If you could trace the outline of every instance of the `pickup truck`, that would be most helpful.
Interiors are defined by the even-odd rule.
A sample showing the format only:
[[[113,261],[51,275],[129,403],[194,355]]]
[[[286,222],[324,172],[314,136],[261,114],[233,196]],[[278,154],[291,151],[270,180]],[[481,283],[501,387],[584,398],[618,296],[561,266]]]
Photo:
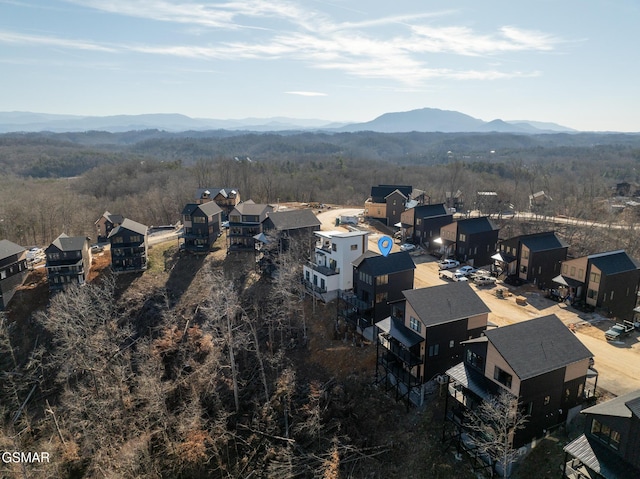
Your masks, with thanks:
[[[461,273],[448,270],[440,270],[439,275],[441,279],[448,279],[454,281],[468,281],[468,279],[465,275]]]
[[[634,323],[625,320],[623,323],[617,323],[605,332],[605,338],[609,341],[619,340],[625,337],[631,333],[639,323]]]
[[[491,276],[474,276],[473,278],[473,282],[479,286],[484,286],[495,285],[497,279]]]

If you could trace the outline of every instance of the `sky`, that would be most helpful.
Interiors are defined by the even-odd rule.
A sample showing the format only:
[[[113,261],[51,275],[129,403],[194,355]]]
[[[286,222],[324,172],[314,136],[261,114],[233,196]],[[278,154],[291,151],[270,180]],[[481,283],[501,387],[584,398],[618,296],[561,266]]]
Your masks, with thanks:
[[[494,119],[548,121],[584,131],[640,131],[640,0],[465,0],[439,3],[429,0],[224,0],[0,0],[0,110],[102,116],[122,114],[179,113],[195,118],[230,119],[280,117],[323,119],[329,121],[369,121],[384,113],[428,107],[459,111],[489,122]]]

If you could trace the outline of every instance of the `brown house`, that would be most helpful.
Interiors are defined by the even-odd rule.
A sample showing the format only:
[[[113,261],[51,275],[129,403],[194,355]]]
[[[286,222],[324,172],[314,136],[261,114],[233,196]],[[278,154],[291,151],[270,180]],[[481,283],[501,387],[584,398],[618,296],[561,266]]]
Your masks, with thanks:
[[[109,235],[112,230],[123,222],[124,218],[122,215],[116,214],[112,214],[108,211],[104,211],[106,212],[94,223],[96,228],[97,234],[97,242],[106,242]]]
[[[194,203],[198,205],[213,201],[222,209],[222,220],[227,221],[229,214],[233,209],[241,200],[239,190],[236,188],[226,188],[201,188],[197,189],[195,194]]]

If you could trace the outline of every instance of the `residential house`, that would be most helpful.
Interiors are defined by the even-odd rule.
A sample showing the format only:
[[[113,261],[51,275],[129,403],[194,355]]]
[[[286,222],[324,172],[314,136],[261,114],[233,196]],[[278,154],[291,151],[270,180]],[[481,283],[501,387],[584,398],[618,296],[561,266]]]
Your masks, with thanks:
[[[585,415],[584,433],[564,447],[565,455],[565,463],[562,476],[569,479],[619,479],[640,478],[640,389],[632,392],[590,407],[580,412]]]
[[[411,198],[413,187],[406,185],[379,185],[371,187],[371,196],[365,201],[364,208],[364,217],[376,219],[389,226],[393,226],[400,222],[401,214],[405,209],[405,205]]]
[[[441,251],[444,257],[454,257],[459,260],[478,267],[488,265],[492,262],[491,258],[496,250],[499,230],[487,216],[483,217],[462,219],[440,228],[440,239],[435,241],[441,241]]]
[[[256,204],[251,199],[236,205],[229,215],[229,228],[227,233],[228,247],[228,251],[255,251],[255,236],[263,232],[263,227],[262,222],[266,219],[267,215],[273,212],[273,206],[265,204]]]
[[[181,247],[186,251],[194,253],[208,253],[215,242],[220,235],[221,225],[222,210],[217,203],[213,201],[199,204],[190,203],[186,205],[182,211],[183,232],[180,237],[183,241]]]
[[[240,203],[240,194],[238,188],[223,187],[225,188],[197,188],[195,195],[195,204],[203,204],[212,201],[216,203],[222,210],[222,218],[224,221],[228,220],[229,214],[238,203]]]
[[[586,305],[593,308],[601,308],[609,315],[622,320],[629,320],[633,318],[640,280],[640,264],[623,250],[617,250],[563,261],[561,267],[561,274],[553,278],[553,282],[566,289],[566,294],[574,303]]]
[[[393,312],[391,316],[375,324],[379,330],[378,339],[376,375],[377,379],[395,387],[397,398],[405,398],[419,404],[422,400],[422,385],[428,382],[462,360],[465,340],[477,338],[487,329],[489,309],[472,288],[466,282],[456,282],[425,288],[403,291],[404,301],[393,304]]]
[[[434,240],[440,237],[440,231],[441,227],[453,223],[453,215],[448,212],[446,206],[442,203],[439,204],[425,204],[406,209],[401,215],[401,229],[403,241],[421,245],[426,249],[430,251],[434,251],[440,248],[440,244],[434,242]]]
[[[311,261],[303,265],[303,281],[308,291],[325,301],[330,301],[336,298],[340,290],[344,291],[352,289],[354,285],[352,263],[368,250],[368,238],[369,232],[363,231],[344,232],[340,231],[315,231],[317,240]]]
[[[540,213],[544,211],[546,207],[553,199],[543,191],[539,191],[529,195],[529,207],[530,211]]]
[[[113,271],[118,273],[143,271],[147,269],[148,247],[148,227],[132,220],[125,218],[122,223],[111,231],[108,238],[110,243],[111,259],[112,262],[111,266]]]
[[[516,397],[520,408],[528,418],[525,427],[515,433],[512,446],[518,448],[530,443],[533,439],[542,437],[552,428],[569,421],[579,412],[587,397],[594,394],[596,383],[591,390],[589,381],[597,380],[597,373],[591,367],[593,355],[556,315],[546,316],[492,329],[487,329],[482,337],[465,341],[462,361],[448,370],[450,398],[446,407],[446,418],[453,422],[459,434],[461,427],[464,431],[466,408],[472,409],[490,396],[497,396],[502,390],[506,390]]]
[[[109,235],[112,230],[123,222],[124,218],[122,215],[116,214],[112,214],[108,211],[105,211],[103,215],[94,223],[96,228],[97,234],[97,242],[106,242]]]
[[[552,231],[518,236],[503,240],[499,243],[498,252],[492,257],[500,267],[506,279],[514,279],[518,281],[529,282],[547,289],[553,285],[553,278],[560,274],[561,262],[566,260],[568,245]]]
[[[4,239],[0,241],[0,311],[5,310],[16,291],[24,282],[28,274],[27,259],[27,254],[26,249],[8,240]]]
[[[73,284],[84,285],[90,270],[91,262],[91,256],[89,246],[89,238],[81,236],[74,237],[70,237],[62,233],[45,249],[47,274],[50,292],[55,292],[63,289],[67,286]]]
[[[367,251],[353,262],[353,291],[340,291],[339,315],[354,326],[358,331],[370,340],[374,339],[372,329],[376,323],[391,315],[391,304],[404,299],[403,291],[413,289],[415,264],[408,252],[397,252],[384,256],[371,251]]]
[[[448,191],[445,192],[446,206],[453,212],[462,212],[465,206],[463,193],[459,189],[454,192]]]
[[[291,239],[296,238],[296,240],[304,243],[304,248],[310,252],[310,248],[315,242],[315,237],[313,233],[320,230],[321,224],[317,217],[312,210],[308,209],[290,209],[268,213],[262,224],[263,233],[274,234],[278,237],[279,245],[283,250],[287,250]]]

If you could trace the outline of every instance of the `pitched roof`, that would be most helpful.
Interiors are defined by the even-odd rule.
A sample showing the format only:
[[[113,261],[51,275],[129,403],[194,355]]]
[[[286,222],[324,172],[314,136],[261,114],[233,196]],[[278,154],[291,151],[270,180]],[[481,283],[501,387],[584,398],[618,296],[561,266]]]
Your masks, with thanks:
[[[367,271],[374,277],[416,269],[414,261],[407,251],[392,253],[387,256],[377,255],[369,255],[365,254],[360,256],[353,264],[360,270]],[[358,265],[355,264],[358,260]]]
[[[403,291],[403,294],[422,322],[428,327],[491,312],[487,306],[466,282],[454,282],[441,285],[418,289]]]
[[[87,242],[87,238],[83,236],[70,237],[63,233],[62,232],[51,244],[61,251],[78,251],[82,250],[85,246]]]
[[[20,254],[25,251],[25,248],[5,239],[0,240],[0,261],[14,255]]]
[[[408,185],[384,185],[380,185],[371,187],[371,197],[373,202],[379,203],[383,203],[386,197],[394,191],[399,190],[405,197],[409,197],[412,193],[413,187]]]
[[[252,200],[248,200],[240,203],[234,207],[241,215],[251,215],[260,216],[266,213],[267,209],[272,208],[269,204],[255,204]]]
[[[415,207],[415,217],[418,218],[434,217],[448,214],[445,205],[441,203],[442,204],[437,204],[419,205]]]
[[[635,270],[639,269],[640,265],[623,250],[617,250],[619,251],[614,251],[590,255],[588,257],[589,261],[593,264],[605,274],[612,274]]]
[[[555,232],[551,231],[549,232],[539,233],[521,236],[519,241],[523,244],[526,245],[529,250],[534,252],[539,251],[545,251],[555,249],[568,247],[568,244],[556,236]]]
[[[215,202],[211,201],[200,205],[199,204],[197,209],[200,209],[207,217],[214,215],[221,213],[222,213],[222,209]]]
[[[485,333],[489,340],[521,380],[528,379],[594,356],[562,322],[556,315],[550,315],[488,330]]]
[[[287,210],[268,213],[268,217],[272,222],[277,230],[281,231],[286,230],[319,226],[321,225],[321,223],[311,209],[299,209],[295,210]]]
[[[640,471],[613,451],[610,447],[604,445],[597,439],[583,434],[563,448],[565,452],[578,459],[585,465],[600,476],[609,479],[623,479],[639,477]]]
[[[585,409],[581,412],[584,414],[592,414],[612,416],[631,418],[633,414],[640,417],[640,389],[604,402]]]
[[[181,215],[186,216],[191,216],[196,209],[197,209],[199,205],[194,203],[190,203],[186,204],[181,213]]]
[[[422,337],[410,329],[406,327],[400,319],[393,317],[388,317],[376,323],[377,327],[384,332],[390,334],[395,339],[396,339],[408,348],[420,343],[424,340]]]
[[[108,238],[115,236],[123,230],[128,230],[142,235],[146,235],[148,231],[148,227],[142,224],[126,218],[122,223],[111,231]]]
[[[458,231],[468,234],[472,234],[489,231],[498,230],[499,228],[495,226],[489,218],[485,216],[485,217],[472,218],[462,219],[457,221],[457,227]]]
[[[219,194],[225,197],[229,197],[230,195],[237,194],[237,188],[224,187],[222,188],[197,188],[195,195],[195,199],[197,200],[201,199],[204,193],[208,191],[211,198],[213,198]]]

